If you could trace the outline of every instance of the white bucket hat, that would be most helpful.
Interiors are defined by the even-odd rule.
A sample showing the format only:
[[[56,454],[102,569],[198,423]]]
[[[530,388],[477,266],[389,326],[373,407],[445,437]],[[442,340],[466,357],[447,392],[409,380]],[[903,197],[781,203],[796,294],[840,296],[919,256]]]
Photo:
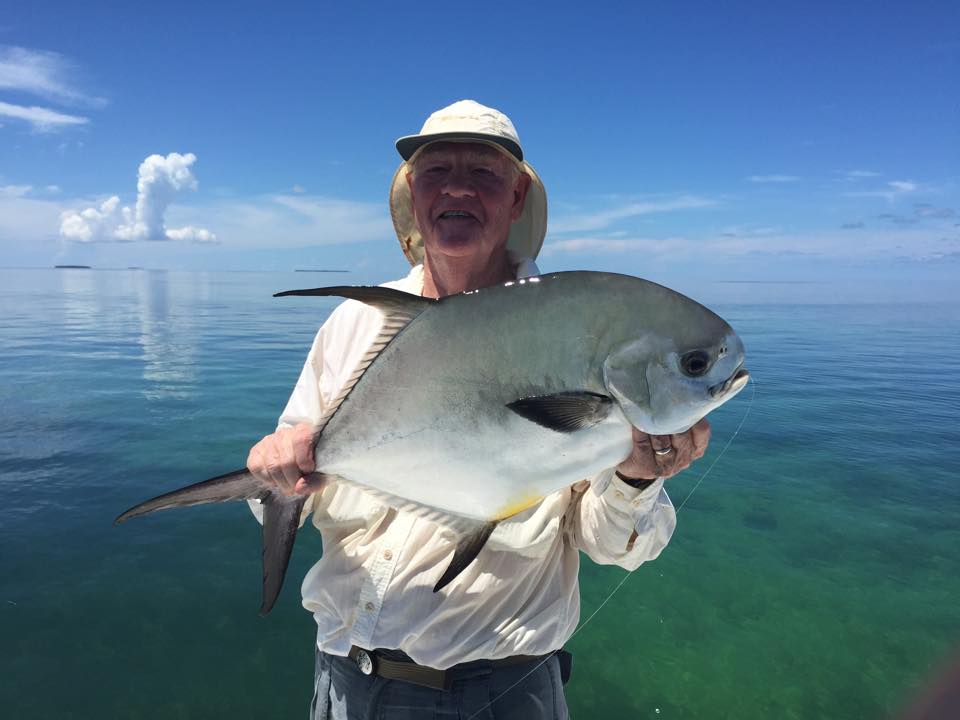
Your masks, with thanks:
[[[535,259],[543,243],[547,225],[547,203],[545,189],[537,173],[524,159],[518,135],[510,119],[498,110],[484,106],[472,100],[462,100],[439,110],[429,116],[419,134],[402,137],[396,141],[396,146],[403,160],[392,179],[390,195],[390,207],[393,224],[403,252],[412,265],[423,262],[423,240],[415,222],[410,191],[405,177],[409,163],[423,146],[438,141],[465,142],[481,142],[492,146],[509,156],[531,179],[522,215],[511,225],[507,247],[515,257]]]

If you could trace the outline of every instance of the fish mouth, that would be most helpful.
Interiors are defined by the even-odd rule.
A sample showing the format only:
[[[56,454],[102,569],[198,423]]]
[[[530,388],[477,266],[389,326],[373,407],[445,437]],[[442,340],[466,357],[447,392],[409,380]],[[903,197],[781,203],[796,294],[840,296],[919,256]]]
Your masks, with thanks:
[[[709,388],[708,391],[711,397],[718,398],[731,393],[736,393],[746,385],[749,380],[749,371],[741,364],[728,379]]]

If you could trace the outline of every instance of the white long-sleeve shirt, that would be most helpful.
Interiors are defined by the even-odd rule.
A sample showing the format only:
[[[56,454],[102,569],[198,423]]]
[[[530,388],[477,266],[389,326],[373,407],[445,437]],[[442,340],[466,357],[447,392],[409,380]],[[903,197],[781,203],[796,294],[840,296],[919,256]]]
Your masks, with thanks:
[[[660,479],[642,492],[620,481],[611,469],[550,495],[538,504],[500,523],[475,561],[442,591],[433,593],[437,567],[448,564],[456,539],[433,522],[385,506],[358,486],[334,482],[308,498],[304,514],[322,534],[323,555],[306,576],[302,584],[303,605],[314,614],[318,627],[317,647],[334,655],[347,655],[351,646],[401,649],[421,664],[440,669],[471,660],[542,654],[563,646],[579,621],[579,550],[601,564],[615,564],[630,570],[658,556],[671,537],[676,521],[674,509]],[[336,308],[317,334],[295,388],[280,419],[280,427],[317,422],[339,392],[381,328],[380,312],[357,301],[347,301]],[[386,285],[418,296],[423,291],[423,266],[415,266],[406,278]],[[517,268],[518,279],[539,273],[532,261],[524,260]],[[255,501],[250,504],[259,519],[261,509]]]

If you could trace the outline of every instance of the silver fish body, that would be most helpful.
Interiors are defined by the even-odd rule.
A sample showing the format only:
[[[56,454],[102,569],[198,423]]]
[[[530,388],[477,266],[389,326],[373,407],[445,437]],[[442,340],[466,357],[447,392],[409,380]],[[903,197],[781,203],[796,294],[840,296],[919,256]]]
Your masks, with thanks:
[[[487,521],[503,518],[555,491],[621,462],[631,450],[631,425],[656,435],[683,431],[736,392],[712,398],[708,389],[733,377],[743,360],[743,347],[727,323],[706,308],[662,286],[628,276],[589,272],[569,272],[533,278],[451,297],[429,304],[379,354],[323,429],[315,453],[319,471],[453,514]],[[613,399],[608,414],[597,422],[576,432],[562,432],[519,415],[510,405],[519,399],[561,396],[566,393],[588,393]],[[727,350],[700,379],[686,378],[670,364],[687,351],[702,349],[717,355],[723,346]],[[689,380],[699,396],[692,400],[682,396]],[[623,403],[617,399],[616,383],[625,384]],[[659,377],[660,388],[650,390],[648,377]]]
[[[474,558],[497,523],[562,488],[621,462],[631,452],[632,427],[654,434],[680,433],[736,394],[747,382],[742,343],[727,323],[709,309],[665,287],[630,276],[591,272],[568,272],[534,277],[435,300],[383,288],[343,287],[287,292],[280,295],[338,295],[366,302],[383,312],[383,329],[338,400],[321,421],[316,438],[316,470],[333,481],[356,483],[391,505],[430,518],[455,531],[461,539],[436,589],[442,588]],[[242,470],[143,502],[117,520],[167,507],[255,497],[265,504],[263,613],[270,610],[282,583],[304,499],[286,497]]]

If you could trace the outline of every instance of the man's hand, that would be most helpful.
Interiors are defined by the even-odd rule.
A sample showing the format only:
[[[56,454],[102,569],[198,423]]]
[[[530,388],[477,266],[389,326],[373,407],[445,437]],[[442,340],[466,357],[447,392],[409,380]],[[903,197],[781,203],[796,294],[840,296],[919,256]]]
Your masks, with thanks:
[[[312,474],[315,468],[314,453],[314,427],[307,422],[290,428],[281,428],[274,433],[266,436],[253,447],[248,454],[247,469],[258,478],[273,484],[287,495],[299,494],[308,495],[322,488],[322,476]]]
[[[704,418],[684,433],[669,435],[649,435],[634,428],[633,433],[634,448],[630,456],[616,468],[618,472],[629,479],[649,479],[670,477],[687,468],[695,460],[703,456],[710,440],[711,431],[709,422]]]

